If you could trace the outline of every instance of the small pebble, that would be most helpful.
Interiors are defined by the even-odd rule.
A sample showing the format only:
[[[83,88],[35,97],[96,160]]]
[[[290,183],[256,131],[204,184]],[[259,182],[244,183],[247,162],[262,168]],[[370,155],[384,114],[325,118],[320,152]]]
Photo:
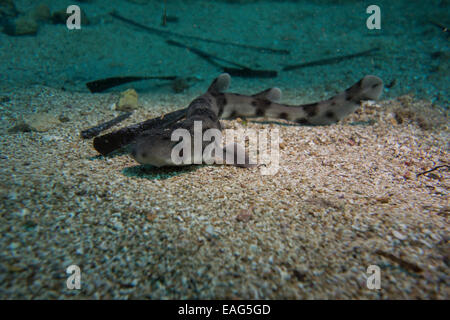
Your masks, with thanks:
[[[210,224],[205,230],[210,236],[214,236],[215,234],[215,230]]]
[[[396,238],[400,240],[403,240],[407,239],[407,236],[406,236],[399,232],[395,230],[394,229],[393,234]]]

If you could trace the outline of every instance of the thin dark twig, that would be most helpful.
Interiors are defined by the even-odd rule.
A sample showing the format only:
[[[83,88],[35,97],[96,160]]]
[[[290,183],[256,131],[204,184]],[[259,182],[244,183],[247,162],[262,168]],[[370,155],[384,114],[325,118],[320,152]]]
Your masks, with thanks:
[[[166,40],[166,44],[173,45],[178,47],[187,49],[198,55],[203,58],[208,59],[212,59],[230,64],[240,68],[244,68],[248,69],[248,67],[226,59],[219,57],[216,56],[198,49],[173,40]]]
[[[418,176],[423,175],[434,171],[441,168],[446,167],[448,170],[450,167],[450,165],[441,165],[437,166],[429,170],[416,174],[416,177],[420,177]]]
[[[271,70],[256,70],[229,60],[224,59],[190,46],[171,40],[166,41],[169,45],[173,45],[178,47],[187,49],[193,53],[197,55],[212,65],[233,76],[243,77],[264,78],[271,78],[277,76],[277,71]],[[225,67],[213,60],[216,60],[230,64],[235,66],[239,68],[233,68]]]
[[[378,251],[374,252],[398,264],[402,267],[408,270],[416,273],[420,273],[423,272],[423,269],[417,265],[408,261],[402,259],[390,253],[380,250],[376,250]]]
[[[225,41],[210,39],[194,36],[182,34],[166,30],[161,30],[156,28],[143,25],[120,15],[114,11],[109,14],[113,17],[122,21],[140,28],[157,35],[162,36],[170,36],[188,39],[195,40],[224,45],[228,45],[250,49],[255,50],[262,52],[266,52],[278,54],[289,54],[290,52],[284,49],[276,49],[243,44],[236,43]]]
[[[247,78],[272,78],[277,77],[278,73],[277,71],[273,70],[258,70],[247,68],[233,68],[223,67],[223,71],[228,73],[232,76],[242,77]]]
[[[358,57],[367,56],[379,50],[379,48],[373,48],[365,51],[347,55],[329,58],[322,59],[310,62],[299,64],[292,65],[288,65],[283,68],[284,71],[294,70],[307,67],[333,64]]]
[[[113,119],[106,122],[100,124],[96,126],[82,131],[80,136],[84,139],[88,139],[92,138],[96,136],[102,132],[121,122],[131,116],[132,112],[128,112],[120,115]]]
[[[102,92],[110,88],[131,82],[156,79],[159,80],[174,80],[178,77],[174,76],[121,76],[117,77],[112,77],[103,79],[95,80],[85,84],[92,93]]]

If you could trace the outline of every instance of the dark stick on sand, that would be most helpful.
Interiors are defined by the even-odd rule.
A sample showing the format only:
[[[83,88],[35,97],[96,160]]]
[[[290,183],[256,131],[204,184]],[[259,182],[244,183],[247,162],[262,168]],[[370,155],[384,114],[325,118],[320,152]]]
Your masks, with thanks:
[[[115,118],[109,121],[103,123],[94,127],[84,130],[81,133],[81,137],[84,139],[88,139],[92,138],[96,136],[102,132],[121,122],[131,116],[132,112],[128,112],[123,114],[122,114]]]
[[[143,25],[120,15],[114,11],[109,14],[113,17],[129,24],[140,28],[157,35],[165,38],[165,39],[169,36],[181,38],[219,44],[224,45],[229,45],[258,51],[261,52],[266,52],[278,54],[289,54],[290,52],[284,49],[276,49],[243,44],[236,43],[225,41],[204,38],[195,36],[187,35],[165,30],[158,29],[156,28]]]
[[[203,58],[212,59],[230,64],[240,68],[248,68],[245,66],[237,63],[211,54],[203,51],[194,47],[186,45],[182,43],[172,40],[166,40],[167,44],[182,48],[187,49],[192,52]]]
[[[288,65],[283,68],[284,71],[294,70],[303,68],[307,67],[325,65],[333,64],[338,63],[342,61],[364,56],[369,56],[370,54],[379,50],[379,48],[374,48],[361,52],[342,56],[323,59],[305,63],[292,65]]]
[[[228,60],[224,59],[203,51],[194,47],[189,46],[173,40],[166,40],[167,44],[182,48],[187,49],[202,58],[209,63],[219,68],[233,76],[243,77],[262,78],[271,78],[277,76],[277,71],[269,70],[258,70],[252,69],[244,65]],[[227,63],[237,67],[238,68],[231,68],[225,67],[214,61],[215,60]]]
[[[402,259],[390,253],[380,250],[378,250],[374,253],[376,253],[398,264],[405,269],[412,272],[419,273],[423,272],[423,269],[417,265],[408,261]]]
[[[91,93],[95,93],[102,92],[110,88],[131,82],[138,81],[154,79],[163,80],[173,80],[177,78],[176,76],[120,76],[118,77],[112,77],[104,79],[97,80],[86,83],[86,87],[87,86]]]
[[[421,172],[417,174],[416,173],[416,177],[418,177],[422,175],[424,175],[428,173],[430,173],[437,170],[441,168],[445,168],[450,169],[450,166],[448,165],[441,165],[437,166],[429,170]]]
[[[185,116],[187,108],[185,108],[164,115],[160,117],[147,120],[143,122],[123,128],[99,137],[94,138],[93,143],[94,148],[102,155],[106,155],[129,144],[145,131],[154,128],[163,128],[181,119]]]

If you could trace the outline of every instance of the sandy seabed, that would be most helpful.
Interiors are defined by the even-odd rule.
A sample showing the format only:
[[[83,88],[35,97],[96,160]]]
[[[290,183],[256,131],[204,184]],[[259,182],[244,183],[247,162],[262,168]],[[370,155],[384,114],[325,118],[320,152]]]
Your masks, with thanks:
[[[417,177],[418,173],[449,163],[448,115],[426,102],[407,96],[365,105],[358,112],[336,125],[314,127],[293,125],[283,122],[223,120],[226,128],[278,128],[280,133],[280,170],[273,176],[261,175],[259,169],[245,169],[228,166],[196,166],[172,169],[153,169],[140,166],[125,153],[106,158],[98,156],[89,140],[80,140],[80,131],[117,115],[109,106],[117,100],[117,94],[72,93],[34,85],[1,98],[0,204],[1,220],[0,298],[74,298],[149,298],[153,299],[194,298],[365,299],[449,299],[449,175],[447,166]],[[184,106],[195,96],[153,94],[140,97],[141,107],[122,125],[129,125]],[[12,128],[25,119],[46,112],[48,120],[41,132],[11,132]],[[65,269],[72,264],[79,265],[82,275],[81,290],[67,290]],[[381,290],[371,290],[366,287],[368,265],[378,265],[381,269]]]

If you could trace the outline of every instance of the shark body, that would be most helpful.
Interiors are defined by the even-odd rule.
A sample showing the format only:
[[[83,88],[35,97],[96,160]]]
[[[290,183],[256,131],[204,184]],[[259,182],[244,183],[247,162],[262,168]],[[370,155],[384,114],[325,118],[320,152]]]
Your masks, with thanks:
[[[372,75],[367,75],[352,86],[329,99],[309,104],[297,105],[289,105],[279,103],[282,94],[279,88],[270,88],[253,95],[245,95],[224,92],[229,88],[231,79],[229,74],[223,73],[213,81],[206,92],[192,101],[188,107],[185,118],[169,127],[162,129],[154,129],[146,131],[135,140],[131,154],[135,160],[142,164],[150,164],[158,167],[178,165],[172,160],[172,149],[179,142],[171,140],[172,132],[177,129],[186,129],[193,135],[194,121],[202,121],[203,132],[209,129],[222,129],[219,119],[230,119],[238,117],[264,117],[289,120],[304,125],[328,125],[337,122],[355,111],[360,105],[361,101],[368,100],[378,100],[383,90],[383,83],[381,79]],[[242,146],[235,144],[224,146],[224,158],[228,152],[239,150]],[[246,156],[246,161],[242,166],[247,167],[251,166]]]

